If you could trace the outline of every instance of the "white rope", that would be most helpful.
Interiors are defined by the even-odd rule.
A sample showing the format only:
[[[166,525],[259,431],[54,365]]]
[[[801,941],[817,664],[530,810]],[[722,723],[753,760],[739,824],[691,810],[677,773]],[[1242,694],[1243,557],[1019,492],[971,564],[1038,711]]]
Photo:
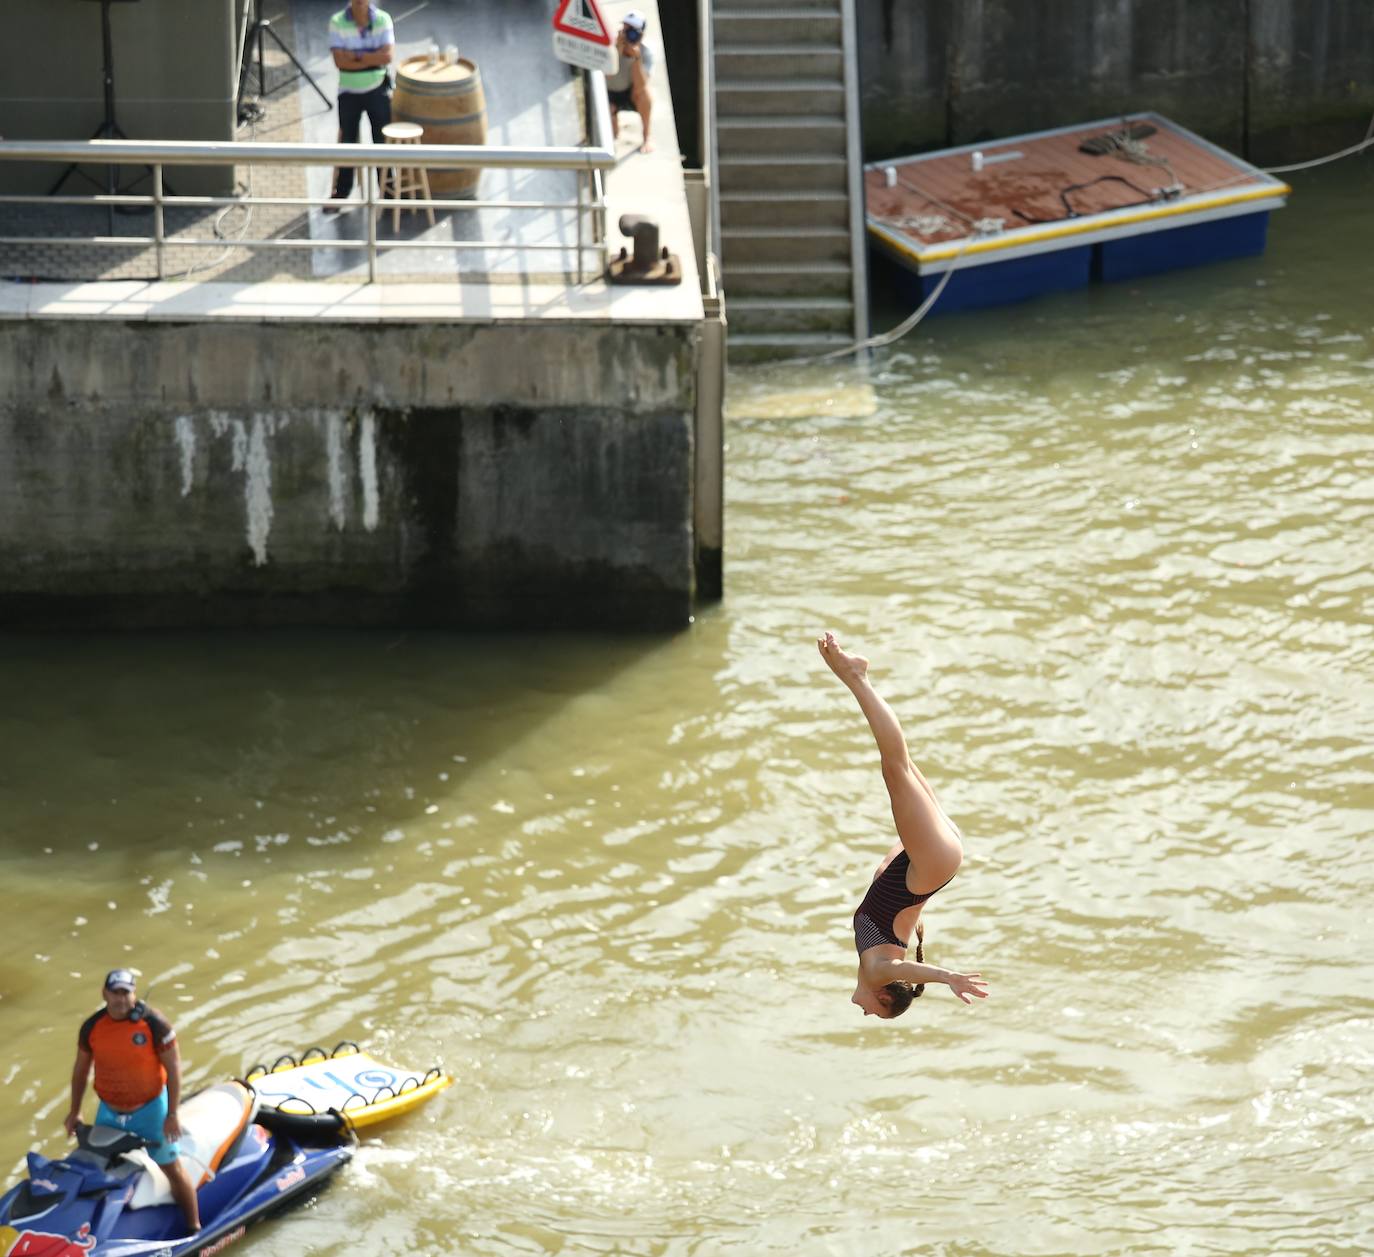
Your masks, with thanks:
[[[1303,170],[1323,165],[1338,160],[1374,146],[1374,117],[1371,117],[1371,133],[1362,141],[1345,149],[1325,157],[1302,163],[1268,168],[1264,168],[1264,174],[1279,174]]]
[[[985,220],[978,221],[975,233],[966,238],[932,292],[909,317],[896,327],[887,332],[836,350],[784,360],[776,365],[797,365],[830,361],[873,348],[882,348],[903,337],[921,322],[938,300],[954,273],[958,269],[966,251],[978,238],[993,234],[991,223],[997,223],[996,231],[1001,229],[1001,220]]]
[[[222,208],[212,223],[212,234],[219,239],[226,241],[227,247],[219,256],[208,262],[192,262],[182,278],[183,282],[189,280],[196,271],[217,266],[228,260],[236,250],[239,242],[245,238],[253,219],[255,206],[231,205]],[[245,211],[244,221],[236,237],[226,236],[221,229],[225,218],[235,210]],[[253,166],[250,162],[247,171],[247,181],[246,194],[250,199],[253,195]],[[256,128],[259,117],[253,113],[249,118],[250,140],[256,140]]]
[[[189,280],[196,271],[220,265],[232,255],[239,241],[244,239],[253,219],[255,206],[230,205],[223,208],[212,222],[212,234],[229,246],[217,257],[208,262],[193,262],[182,277],[183,281]],[[244,11],[238,38],[238,65],[243,76],[243,58],[247,50],[248,28],[254,0],[244,0]],[[250,102],[245,111],[250,132],[250,141],[256,141],[256,125],[264,118],[265,112],[260,104]],[[236,209],[245,211],[245,217],[236,237],[226,236],[222,230],[224,219]],[[246,196],[253,197],[253,165],[249,163]],[[265,84],[259,83],[259,93]],[[417,7],[425,8],[425,2]]]

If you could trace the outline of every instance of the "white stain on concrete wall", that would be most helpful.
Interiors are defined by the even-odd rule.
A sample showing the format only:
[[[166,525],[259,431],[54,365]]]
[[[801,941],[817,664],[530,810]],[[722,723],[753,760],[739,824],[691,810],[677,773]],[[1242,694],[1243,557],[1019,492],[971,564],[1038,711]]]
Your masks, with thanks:
[[[273,508],[271,488],[271,462],[269,440],[278,425],[271,415],[254,415],[246,455],[245,502],[246,506],[249,544],[253,551],[255,564],[262,567],[267,561],[267,541],[273,517]]]
[[[181,496],[188,496],[194,483],[194,464],[196,441],[194,424],[190,416],[178,416],[175,425],[176,440],[181,454]]]
[[[337,530],[342,531],[346,525],[347,515],[346,506],[347,500],[346,436],[344,418],[335,411],[321,416],[324,425],[328,465],[329,507],[330,519]]]
[[[209,422],[213,435],[217,438],[221,438],[228,434],[231,438],[232,459],[231,466],[234,471],[242,471],[245,467],[247,451],[247,434],[243,420],[218,412],[210,412]]]
[[[362,415],[359,456],[363,493],[363,523],[368,532],[374,531],[378,525],[379,505],[377,471],[375,415],[370,410]]]
[[[212,439],[230,441],[231,471],[244,475],[245,533],[257,567],[269,561],[268,543],[276,510],[273,498],[273,439],[291,423],[288,415],[258,413],[247,419],[220,412],[211,412],[203,418],[178,415],[173,429],[180,461],[182,497],[194,489],[199,426],[207,425]],[[348,520],[349,487],[354,473],[351,463],[350,418],[338,411],[316,412],[317,429],[323,430],[329,521],[336,530],[344,531]],[[362,493],[362,522],[367,531],[374,532],[379,523],[380,505],[375,414],[367,410],[358,421],[357,475]]]

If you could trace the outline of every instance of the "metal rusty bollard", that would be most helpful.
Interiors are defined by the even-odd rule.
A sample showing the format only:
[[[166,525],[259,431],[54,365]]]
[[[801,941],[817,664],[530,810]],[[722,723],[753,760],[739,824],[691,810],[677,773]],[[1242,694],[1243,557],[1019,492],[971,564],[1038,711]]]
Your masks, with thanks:
[[[665,246],[660,247],[658,223],[654,220],[643,216],[626,214],[618,220],[619,231],[633,239],[634,247],[633,255],[623,246],[609,265],[609,281],[614,284],[668,285],[681,283],[682,269],[679,258]]]

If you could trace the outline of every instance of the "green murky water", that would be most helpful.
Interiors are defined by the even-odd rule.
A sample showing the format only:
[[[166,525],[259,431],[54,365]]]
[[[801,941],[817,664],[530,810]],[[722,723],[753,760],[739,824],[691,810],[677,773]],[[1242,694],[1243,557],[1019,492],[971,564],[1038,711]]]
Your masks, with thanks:
[[[728,436],[727,599],[683,633],[658,639],[380,635],[14,639],[0,641],[0,998],[1,1164],[11,1173],[29,1147],[58,1152],[75,1031],[110,963],[132,962],[178,1027],[191,1081],[213,1081],[279,1051],[350,1037],[402,1062],[446,1064],[459,1082],[428,1108],[372,1137],[316,1205],[255,1231],[245,1253],[673,1254],[1350,1253],[1374,1250],[1370,820],[1374,687],[1374,373],[1369,220],[1374,164],[1297,177],[1266,257],[924,325],[862,377],[853,368],[737,371]],[[817,660],[811,640],[825,626],[868,654],[922,765],[968,836],[964,871],[926,910],[932,961],[984,970],[994,995],[971,1009],[934,987],[902,1022],[879,1025],[848,1004],[854,960],[848,919],[891,833],[875,757],[857,708]]]

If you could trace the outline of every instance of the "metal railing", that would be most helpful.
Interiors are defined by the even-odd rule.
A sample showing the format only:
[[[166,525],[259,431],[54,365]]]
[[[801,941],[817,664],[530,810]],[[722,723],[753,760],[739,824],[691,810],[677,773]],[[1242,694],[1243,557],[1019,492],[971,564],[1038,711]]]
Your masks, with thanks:
[[[615,166],[609,104],[602,72],[585,73],[588,146],[522,147],[476,145],[388,144],[324,145],[289,143],[97,140],[76,142],[0,141],[0,162],[43,162],[85,166],[135,166],[151,168],[152,194],[100,193],[85,196],[0,194],[0,205],[74,205],[152,209],[153,235],[115,235],[101,236],[0,236],[0,246],[37,245],[72,247],[154,247],[158,279],[166,279],[168,249],[226,247],[224,238],[169,238],[164,224],[167,209],[274,206],[358,208],[359,202],[334,198],[176,195],[166,192],[163,171],[168,166],[230,167],[239,165],[352,166],[368,172],[363,176],[366,237],[234,239],[235,249],[366,250],[369,282],[376,282],[378,250],[439,249],[576,252],[578,283],[586,282],[585,253],[590,249],[599,255],[598,273],[605,272],[608,252],[604,172]],[[576,212],[576,244],[442,239],[378,240],[376,223],[381,212],[397,209],[486,209]],[[380,197],[371,171],[393,168],[567,170],[576,172],[577,199],[569,202]]]
[[[841,0],[844,90],[845,100],[847,180],[851,250],[852,299],[854,315],[852,329],[855,342],[865,341],[869,334],[869,307],[867,265],[868,250],[861,128],[861,106],[858,58],[859,36],[855,0]]]
[[[718,256],[721,238],[719,182],[718,137],[716,102],[714,23],[712,0],[698,0],[699,56],[699,87],[700,93],[699,124],[701,128],[701,155],[709,197],[707,220],[706,252]],[[705,286],[706,259],[698,258]]]

